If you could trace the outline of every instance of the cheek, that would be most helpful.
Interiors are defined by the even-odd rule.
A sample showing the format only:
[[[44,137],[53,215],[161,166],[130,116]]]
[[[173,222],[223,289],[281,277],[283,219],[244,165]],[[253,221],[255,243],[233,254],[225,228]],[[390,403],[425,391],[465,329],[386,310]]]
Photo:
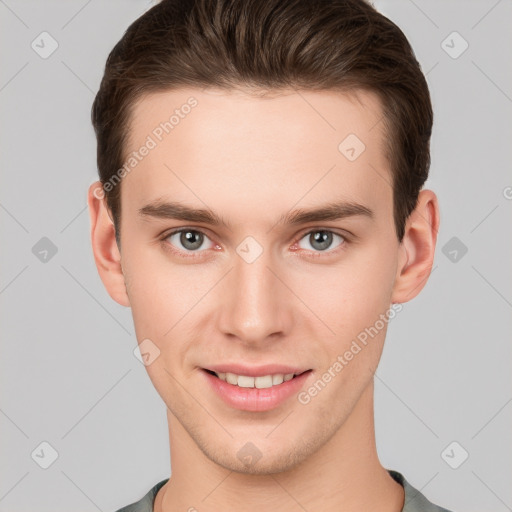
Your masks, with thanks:
[[[357,335],[360,330],[372,324],[389,308],[394,276],[394,267],[391,258],[384,259],[377,250],[361,250],[342,261],[338,266],[312,266],[307,269],[297,269],[292,282],[296,283],[296,293],[317,317],[323,321],[330,329],[333,337],[340,341],[344,340],[348,337]]]
[[[184,325],[181,321],[197,307],[201,306],[201,299],[212,286],[214,269],[201,266],[182,265],[171,262],[169,257],[163,251],[154,247],[132,252],[128,246],[126,250],[127,257],[123,264],[125,270],[127,289],[138,340],[146,338],[154,339],[157,344],[168,344],[168,340]]]
[[[299,300],[283,305],[283,309],[291,307],[305,311],[303,319],[320,336],[330,338],[334,349],[340,350],[363,330],[373,324],[377,318],[389,308],[394,272],[392,253],[381,245],[367,243],[351,250],[335,265],[298,263],[284,270],[283,280],[292,284],[292,289]],[[166,343],[192,319],[188,315],[200,314],[202,308],[207,307],[215,293],[206,296],[223,271],[213,264],[176,264],[162,249],[133,243],[126,239],[126,256],[123,260],[128,291],[138,340],[146,338],[155,339],[155,343]]]

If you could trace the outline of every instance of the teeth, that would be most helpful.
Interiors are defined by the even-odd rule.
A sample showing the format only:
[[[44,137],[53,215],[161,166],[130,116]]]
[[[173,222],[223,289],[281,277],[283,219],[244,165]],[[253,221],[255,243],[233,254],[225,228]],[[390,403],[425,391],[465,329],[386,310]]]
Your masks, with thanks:
[[[256,388],[260,389],[267,388],[277,385],[290,380],[294,377],[294,373],[288,374],[278,374],[254,377],[248,376],[238,375],[231,373],[215,373],[220,379],[230,384],[246,388]]]
[[[272,376],[272,383],[273,385],[277,385],[282,383],[284,379],[282,374],[277,374]]]
[[[237,385],[238,383],[238,379],[236,375],[231,373],[226,373],[226,381],[230,384]]]
[[[237,383],[239,387],[253,388],[255,384],[255,378],[253,377],[247,376],[243,376],[239,375],[241,376],[236,377],[238,382]]]

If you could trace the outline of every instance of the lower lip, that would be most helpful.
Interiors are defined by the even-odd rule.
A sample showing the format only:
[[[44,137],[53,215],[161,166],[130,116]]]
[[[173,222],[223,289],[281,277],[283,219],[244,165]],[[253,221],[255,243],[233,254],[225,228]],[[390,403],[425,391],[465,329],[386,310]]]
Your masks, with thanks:
[[[311,369],[287,381],[269,388],[245,388],[230,384],[211,374],[204,370],[202,370],[210,386],[220,397],[225,403],[234,408],[241,410],[257,412],[272,410],[280,405],[293,395],[299,392],[305,381],[310,376]]]

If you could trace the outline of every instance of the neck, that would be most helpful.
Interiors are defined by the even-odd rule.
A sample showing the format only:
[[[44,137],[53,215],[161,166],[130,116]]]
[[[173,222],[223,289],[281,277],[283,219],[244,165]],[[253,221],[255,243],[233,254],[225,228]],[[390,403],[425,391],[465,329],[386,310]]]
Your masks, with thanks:
[[[204,455],[174,416],[168,411],[169,432],[172,457],[172,477],[158,492],[154,507],[155,512],[170,512],[176,510],[198,510],[206,512],[235,510],[243,512],[254,512],[269,509],[278,512],[321,510],[325,512],[361,512],[371,510],[382,512],[401,512],[404,500],[404,491],[400,484],[394,481],[385,468],[379,462],[376,449],[373,413],[373,380],[363,393],[348,419],[336,433],[316,452],[306,460],[289,471],[268,475],[253,475],[233,472],[216,464]]]

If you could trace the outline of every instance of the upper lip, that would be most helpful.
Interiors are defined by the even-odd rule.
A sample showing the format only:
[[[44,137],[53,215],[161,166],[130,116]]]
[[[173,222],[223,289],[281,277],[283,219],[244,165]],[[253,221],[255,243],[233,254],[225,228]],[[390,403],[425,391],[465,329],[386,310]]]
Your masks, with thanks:
[[[254,377],[278,374],[293,374],[298,375],[310,369],[306,368],[279,364],[268,364],[256,366],[249,366],[233,363],[231,364],[222,364],[205,367],[205,369],[218,373],[231,373],[239,375]]]

